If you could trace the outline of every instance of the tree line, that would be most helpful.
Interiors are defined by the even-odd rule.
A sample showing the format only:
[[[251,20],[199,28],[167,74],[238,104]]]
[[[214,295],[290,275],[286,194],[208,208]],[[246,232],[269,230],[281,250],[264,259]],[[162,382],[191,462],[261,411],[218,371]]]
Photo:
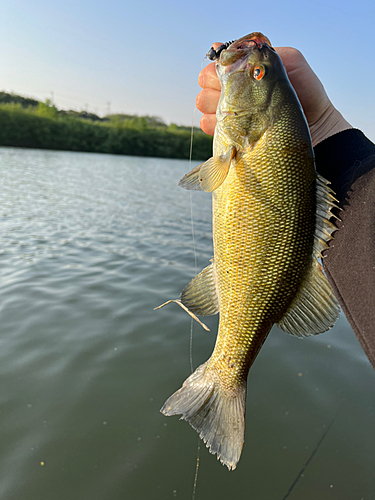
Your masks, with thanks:
[[[48,100],[42,102],[22,96],[0,92],[0,146],[6,146],[104,153],[188,159],[190,154],[191,131],[190,127],[181,127],[174,124],[167,126],[160,117],[119,114],[113,114],[102,118],[93,113],[59,110]],[[204,160],[212,156],[212,138],[203,133],[200,129],[194,127],[192,159]]]

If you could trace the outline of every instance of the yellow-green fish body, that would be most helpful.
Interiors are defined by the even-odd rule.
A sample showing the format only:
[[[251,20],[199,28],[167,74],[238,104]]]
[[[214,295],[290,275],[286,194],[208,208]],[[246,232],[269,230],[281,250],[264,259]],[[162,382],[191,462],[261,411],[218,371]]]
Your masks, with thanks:
[[[234,469],[239,459],[244,439],[246,391],[246,382],[249,369],[274,323],[293,335],[305,336],[322,332],[332,327],[339,313],[338,304],[317,260],[335,228],[329,221],[334,200],[326,181],[316,175],[312,147],[308,129],[301,107],[280,60],[267,38],[259,33],[253,33],[234,42],[222,51],[215,66],[223,87],[217,113],[218,122],[215,133],[213,157],[185,176],[179,184],[186,188],[212,192],[214,259],[183,291],[178,302],[192,314],[205,315],[220,313],[218,336],[212,356],[185,381],[181,389],[168,399],[161,411],[167,415],[181,414],[198,432],[209,448],[230,469]]]

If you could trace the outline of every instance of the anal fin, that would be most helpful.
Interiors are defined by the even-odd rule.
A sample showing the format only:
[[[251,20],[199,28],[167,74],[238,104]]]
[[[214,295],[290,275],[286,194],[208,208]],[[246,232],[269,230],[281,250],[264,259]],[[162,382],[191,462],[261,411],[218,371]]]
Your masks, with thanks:
[[[205,268],[194,278],[190,282],[182,291],[179,298],[182,303],[192,312],[198,315],[206,316],[218,314],[219,310],[219,303],[216,283],[214,263],[212,263]]]
[[[170,300],[154,309],[159,309],[172,302],[176,303],[182,308],[206,330],[209,331],[209,328],[202,322],[198,319],[196,315],[200,315],[205,316],[217,314],[219,311],[219,302],[216,284],[214,263],[212,263],[205,268],[194,278],[190,282],[183,290],[180,295],[179,299]]]

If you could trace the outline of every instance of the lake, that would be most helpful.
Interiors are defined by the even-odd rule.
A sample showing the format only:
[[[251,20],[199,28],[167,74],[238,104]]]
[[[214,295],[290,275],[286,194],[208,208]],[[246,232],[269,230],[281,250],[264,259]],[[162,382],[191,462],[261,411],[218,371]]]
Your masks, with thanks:
[[[212,258],[210,195],[177,188],[178,179],[199,163],[176,160],[6,148],[0,148],[0,499],[5,500],[55,500],[192,499],[198,441],[196,431],[177,417],[164,417],[158,410],[190,373],[190,317],[175,304],[155,312],[153,308],[171,298],[177,298],[184,285]],[[238,468],[231,473],[202,444],[195,500],[242,498],[258,500],[372,500],[375,495],[375,374],[343,314],[335,327],[325,334],[302,340],[273,328],[249,374],[245,442]],[[209,357],[215,341],[217,316],[204,320],[211,329],[208,333],[195,323],[193,327],[192,361],[195,368]],[[192,201],[197,264],[192,240],[190,197]]]

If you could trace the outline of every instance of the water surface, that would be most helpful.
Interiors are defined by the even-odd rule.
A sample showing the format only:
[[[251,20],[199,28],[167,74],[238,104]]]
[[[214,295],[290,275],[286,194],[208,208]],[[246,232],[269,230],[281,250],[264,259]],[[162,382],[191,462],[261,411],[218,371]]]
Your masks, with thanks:
[[[169,298],[175,298],[196,272],[191,232],[190,193],[177,188],[177,182],[191,167],[187,161],[78,153],[0,148],[0,499],[5,500],[99,500],[191,498],[197,453],[197,435],[187,423],[160,415],[159,408],[190,373],[190,318],[175,304],[156,312],[152,309]],[[375,374],[343,315],[331,331],[311,339],[296,339],[274,328],[250,372],[248,388],[246,441],[237,471],[229,472],[202,445],[196,499],[226,499],[239,497],[260,500],[282,500],[290,489],[289,500],[372,500],[375,487],[374,419],[375,409]],[[212,255],[210,195],[192,192],[197,270],[205,267]],[[195,368],[209,357],[215,340],[217,318],[208,318],[209,333],[194,324],[193,339],[193,361]],[[292,484],[314,452],[296,486]]]

